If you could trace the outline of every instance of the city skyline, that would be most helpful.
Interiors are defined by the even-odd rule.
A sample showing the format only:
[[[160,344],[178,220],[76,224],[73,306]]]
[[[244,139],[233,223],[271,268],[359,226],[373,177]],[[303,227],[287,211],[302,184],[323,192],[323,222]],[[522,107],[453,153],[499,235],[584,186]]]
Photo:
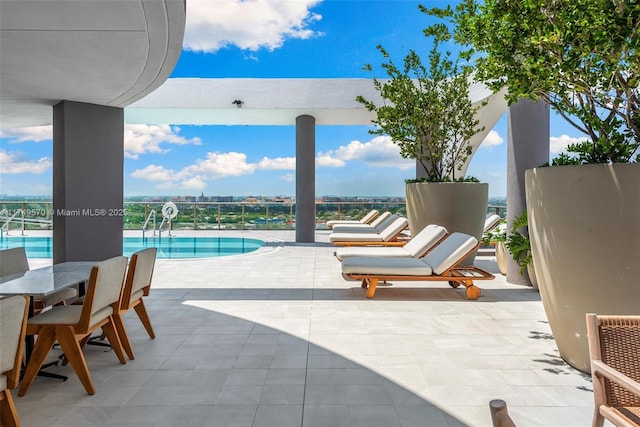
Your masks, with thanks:
[[[418,1],[316,1],[277,2],[229,1],[216,3],[225,7],[212,8],[211,3],[191,0],[187,4],[187,24],[182,55],[171,77],[336,78],[370,78],[374,76],[360,69],[366,62],[374,65],[376,77],[382,77],[379,67],[382,58],[375,48],[378,43],[384,45],[398,62],[413,47],[424,57],[430,46],[421,30],[430,23],[429,18],[418,11]],[[124,196],[200,193],[246,196],[258,194],[295,194],[295,126],[219,126],[127,125],[124,137]],[[414,177],[415,161],[401,158],[397,147],[386,137],[369,135],[370,126],[317,126],[316,131],[316,194],[388,196],[404,196],[404,179]],[[20,129],[0,129],[0,194],[42,195],[52,194],[52,154],[51,125]],[[507,121],[505,113],[471,160],[468,173],[489,184],[489,195],[503,197],[506,193],[506,155]],[[552,154],[560,153],[563,147],[584,137],[552,113],[550,142]],[[427,6],[442,6],[442,2],[426,2]]]

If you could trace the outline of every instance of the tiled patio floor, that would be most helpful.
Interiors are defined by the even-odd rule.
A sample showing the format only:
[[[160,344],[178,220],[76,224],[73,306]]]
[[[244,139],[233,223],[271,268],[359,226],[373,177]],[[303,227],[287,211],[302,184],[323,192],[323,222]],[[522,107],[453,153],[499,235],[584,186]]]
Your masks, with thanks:
[[[86,394],[70,367],[56,367],[49,370],[70,375],[66,383],[38,377],[25,397],[15,397],[21,419],[25,427],[52,426],[219,426],[329,427],[351,426],[491,426],[488,403],[493,398],[505,399],[518,426],[588,426],[591,422],[593,404],[591,379],[560,360],[538,293],[530,288],[506,283],[503,275],[491,282],[479,282],[484,294],[478,301],[465,300],[462,289],[452,289],[445,283],[423,283],[401,282],[391,287],[380,287],[374,300],[366,300],[358,282],[345,281],[324,231],[318,231],[315,245],[295,245],[293,232],[250,231],[232,234],[275,240],[253,255],[193,260],[157,260],[152,292],[146,303],[158,338],[150,340],[136,317],[128,315],[125,319],[137,358],[121,366],[113,353],[95,345],[86,348],[86,358],[98,392],[93,397]],[[496,270],[491,257],[478,260],[483,267]],[[42,260],[32,260],[32,268],[48,263]]]

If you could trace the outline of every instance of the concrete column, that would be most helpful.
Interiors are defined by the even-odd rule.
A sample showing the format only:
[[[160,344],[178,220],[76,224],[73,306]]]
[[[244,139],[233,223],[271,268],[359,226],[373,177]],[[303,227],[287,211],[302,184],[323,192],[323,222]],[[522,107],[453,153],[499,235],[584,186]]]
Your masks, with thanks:
[[[536,103],[530,100],[522,99],[510,106],[508,112],[507,178],[507,224],[509,231],[514,218],[522,213],[526,208],[525,180],[524,175],[525,170],[537,167],[549,161],[550,115],[548,104],[541,102]],[[522,277],[519,272],[520,268],[509,255],[507,267],[507,282],[521,284],[530,284],[527,277]]]
[[[303,243],[311,243],[315,242],[315,223],[316,219],[315,202],[315,118],[308,115],[301,115],[296,118],[296,242]]]
[[[118,108],[68,101],[63,101],[53,107],[53,263],[69,261],[98,261],[122,254],[123,234],[123,161],[124,113],[122,108]]]

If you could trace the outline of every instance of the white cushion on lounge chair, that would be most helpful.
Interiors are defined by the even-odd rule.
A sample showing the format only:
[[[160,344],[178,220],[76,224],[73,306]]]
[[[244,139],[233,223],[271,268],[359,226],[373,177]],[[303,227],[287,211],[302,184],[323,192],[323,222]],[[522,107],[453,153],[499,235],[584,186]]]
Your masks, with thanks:
[[[386,276],[419,276],[440,275],[453,266],[459,261],[477,245],[477,240],[472,236],[457,232],[451,234],[423,258],[394,258],[372,257],[356,257],[346,258],[342,263],[342,272],[346,274],[360,274]]]
[[[347,258],[356,257],[373,257],[396,258],[412,258],[411,254],[403,247],[393,246],[394,247],[386,246],[352,246],[348,247],[342,247],[337,249],[334,254],[338,260],[342,261]]]
[[[379,212],[375,209],[370,210],[364,217],[359,220],[331,220],[326,223],[328,228],[331,228],[336,225],[341,224],[368,224]]]
[[[389,241],[395,237],[403,230],[408,227],[408,220],[405,218],[397,218],[394,222],[383,230],[379,234],[385,242]]]
[[[337,225],[333,227],[333,233],[379,233],[395,221],[399,217],[395,215],[388,214],[386,218],[374,226],[374,225],[363,224],[355,225]]]
[[[398,217],[387,227],[379,234],[375,233],[349,233],[335,232],[330,234],[329,237],[331,242],[385,242],[389,241],[399,234],[404,229],[408,226],[408,219]]]
[[[472,236],[463,233],[455,232],[450,235],[437,246],[421,260],[432,267],[434,274],[440,275],[450,268],[459,261],[475,247],[478,242],[476,238]]]
[[[382,238],[379,234],[373,233],[332,233],[330,236],[330,241],[333,242],[383,242]]]
[[[359,256],[364,257],[368,256],[377,257],[409,257],[418,258],[422,256],[444,237],[447,233],[446,229],[442,226],[430,224],[426,227],[414,237],[405,245],[401,247],[345,247],[337,249],[334,254],[340,261],[346,258]]]
[[[485,220],[483,231],[484,232],[486,232],[492,229],[498,224],[501,219],[500,215],[495,214],[491,214],[493,215],[488,215]]]
[[[384,276],[402,275],[417,276],[427,276],[432,275],[432,268],[420,259],[414,258],[392,258],[370,257],[352,257],[345,259],[342,263],[342,272],[346,274],[372,274]]]
[[[435,224],[430,224],[412,238],[403,248],[409,252],[412,257],[421,257],[437,243],[444,238],[447,234],[446,228]]]

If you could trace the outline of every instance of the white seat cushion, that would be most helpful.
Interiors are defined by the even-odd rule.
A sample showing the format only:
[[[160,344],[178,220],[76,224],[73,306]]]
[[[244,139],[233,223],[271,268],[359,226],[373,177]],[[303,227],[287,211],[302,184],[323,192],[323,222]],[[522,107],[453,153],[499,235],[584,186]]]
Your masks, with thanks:
[[[445,227],[431,224],[426,227],[412,238],[404,247],[405,250],[410,253],[412,257],[421,257],[428,251],[448,233]]]
[[[28,320],[29,325],[30,324],[71,325],[76,324],[79,322],[82,310],[82,305],[71,305],[67,306],[58,306],[54,307],[50,310],[44,312],[33,317]],[[108,317],[113,314],[113,310],[110,305],[99,310],[93,314],[90,323],[92,325]]]
[[[46,324],[65,325],[67,324],[72,325],[79,322],[82,310],[82,305],[71,305],[67,306],[61,306],[53,307],[51,310],[45,311],[27,320],[29,324]]]
[[[332,233],[330,236],[330,241],[333,242],[382,242],[382,238],[380,235],[373,233]]]
[[[341,261],[347,258],[354,257],[381,257],[394,258],[411,257],[411,254],[403,247],[383,247],[380,246],[376,247],[348,247],[340,248],[335,251],[335,256]]]
[[[342,272],[346,274],[361,274],[385,276],[393,275],[412,276],[428,276],[432,274],[432,268],[420,259],[412,258],[396,258],[364,257],[352,257],[345,259],[342,263]]]
[[[144,291],[141,289],[131,294],[130,302],[133,302],[139,299],[144,296]]]
[[[7,378],[5,375],[1,374],[0,375],[0,390],[4,390],[7,389]]]
[[[377,234],[378,232],[375,228],[367,224],[342,224],[333,226],[333,233],[372,233]]]
[[[472,236],[463,233],[455,232],[450,235],[425,256],[422,260],[432,267],[434,274],[440,275],[460,261],[477,245],[478,241]]]
[[[486,232],[490,230],[496,226],[501,219],[500,215],[495,214],[491,214],[493,215],[488,215],[485,220],[483,231]]]
[[[405,218],[397,218],[394,222],[379,233],[382,240],[386,242],[391,240],[399,234],[403,230],[408,226],[408,220]]]
[[[68,299],[74,298],[78,296],[78,292],[76,288],[71,287],[65,288],[59,291],[37,300],[39,302],[45,307],[57,304]]]

